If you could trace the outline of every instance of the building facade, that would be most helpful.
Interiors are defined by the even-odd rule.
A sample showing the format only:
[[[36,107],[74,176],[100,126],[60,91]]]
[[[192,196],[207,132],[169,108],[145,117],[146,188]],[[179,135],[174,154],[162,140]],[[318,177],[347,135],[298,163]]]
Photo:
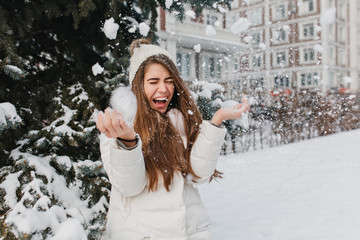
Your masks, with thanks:
[[[181,22],[177,20],[174,13],[170,13],[159,7],[158,31],[159,41],[160,45],[168,50],[172,56],[176,56],[176,62],[183,79],[188,82],[192,82],[197,80],[220,83],[227,89],[230,95],[236,91],[239,87],[240,57],[246,52],[247,46],[240,42],[239,36],[234,35],[230,30],[231,23],[223,9],[205,9],[200,16],[196,17],[194,12],[190,9],[186,9],[185,19]],[[238,2],[232,6],[238,8]]]
[[[221,83],[227,90],[230,98],[237,91],[251,91],[258,89],[265,94],[272,94],[282,92],[290,93],[294,90],[305,89],[313,89],[325,92],[332,90],[358,92],[360,88],[360,23],[360,0],[234,0],[231,11],[222,9],[204,10],[201,16],[196,17],[191,13],[191,9],[187,9],[186,16],[183,22],[178,21],[174,13],[170,14],[159,7],[158,32],[160,45],[168,50],[172,56],[176,56],[176,62],[184,80],[190,82],[197,80]],[[230,28],[240,18],[245,18],[251,23],[247,31],[241,34],[234,34]]]
[[[356,16],[360,13],[359,0],[239,0],[240,7],[232,12],[240,17],[247,18],[251,24],[246,35],[242,37],[242,41],[247,42],[251,45],[250,51],[241,57],[242,65],[240,76],[245,86],[254,87],[260,87],[278,92],[294,89],[306,89],[311,88],[318,89],[324,92],[331,90],[358,92],[360,85],[359,43],[360,29],[359,21]]]

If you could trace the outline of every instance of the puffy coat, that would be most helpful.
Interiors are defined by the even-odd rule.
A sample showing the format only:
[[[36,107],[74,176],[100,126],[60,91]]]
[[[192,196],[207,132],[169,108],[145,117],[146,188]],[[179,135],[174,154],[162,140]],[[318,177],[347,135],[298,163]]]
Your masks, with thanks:
[[[100,142],[101,158],[112,185],[106,230],[103,240],[137,240],[142,239],[165,240],[209,239],[209,220],[202,203],[197,188],[188,176],[184,178],[180,173],[175,174],[169,191],[166,191],[160,176],[157,191],[148,191],[147,184],[147,177],[142,150],[141,138],[134,149],[121,149],[115,139],[100,136]],[[213,174],[226,132],[224,128],[215,127],[207,121],[203,121],[200,132],[192,150],[190,159],[193,170],[201,178],[199,182],[204,182]],[[169,112],[170,118],[181,134],[184,133],[181,113],[175,109]]]

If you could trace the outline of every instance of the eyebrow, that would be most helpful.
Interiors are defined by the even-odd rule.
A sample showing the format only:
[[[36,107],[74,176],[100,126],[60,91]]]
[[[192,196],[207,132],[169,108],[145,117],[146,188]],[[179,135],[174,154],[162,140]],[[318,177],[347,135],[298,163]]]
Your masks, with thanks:
[[[160,78],[151,78],[147,79],[147,81],[156,80],[160,80]],[[173,79],[173,77],[171,76],[166,78],[164,79],[166,80]]]

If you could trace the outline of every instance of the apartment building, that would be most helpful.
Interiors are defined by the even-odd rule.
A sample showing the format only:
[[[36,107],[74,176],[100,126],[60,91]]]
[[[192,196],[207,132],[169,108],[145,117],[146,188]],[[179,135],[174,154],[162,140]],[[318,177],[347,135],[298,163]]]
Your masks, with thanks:
[[[235,9],[229,13],[238,17],[247,18],[251,24],[247,33],[241,36],[241,41],[247,43],[251,46],[246,53],[241,56],[239,78],[245,88],[259,88],[270,90],[272,94],[282,92],[291,93],[291,89],[315,88],[323,91],[336,90],[357,92],[360,86],[360,52],[359,47],[360,25],[357,17],[360,13],[360,4],[358,0],[239,0],[239,8]]]
[[[231,23],[228,18],[227,11],[221,7],[212,9],[205,9],[200,16],[196,17],[194,12],[189,8],[186,9],[185,19],[181,22],[177,20],[175,13],[169,13],[161,8],[158,9],[159,17],[157,26],[160,46],[166,48],[172,56],[176,56],[176,62],[183,79],[188,82],[192,82],[195,80],[221,83],[227,89],[230,95],[236,92],[235,89],[239,89],[240,56],[246,53],[247,46],[241,42],[239,37],[230,31]],[[233,2],[233,8],[235,9],[240,6],[238,2]]]

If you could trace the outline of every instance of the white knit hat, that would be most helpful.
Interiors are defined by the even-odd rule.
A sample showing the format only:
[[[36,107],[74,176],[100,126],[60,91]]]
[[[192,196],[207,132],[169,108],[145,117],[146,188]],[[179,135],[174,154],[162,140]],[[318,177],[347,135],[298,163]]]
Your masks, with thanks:
[[[169,52],[166,50],[156,45],[146,44],[142,44],[138,47],[134,48],[132,57],[130,59],[129,80],[129,82],[131,85],[137,72],[142,63],[148,59],[149,57],[154,56],[161,54],[162,54],[172,59]]]

